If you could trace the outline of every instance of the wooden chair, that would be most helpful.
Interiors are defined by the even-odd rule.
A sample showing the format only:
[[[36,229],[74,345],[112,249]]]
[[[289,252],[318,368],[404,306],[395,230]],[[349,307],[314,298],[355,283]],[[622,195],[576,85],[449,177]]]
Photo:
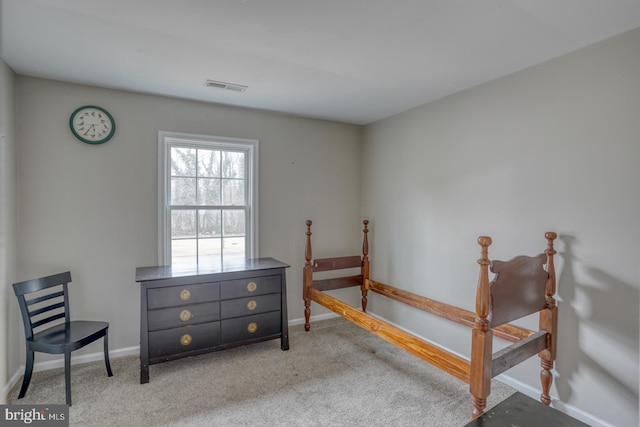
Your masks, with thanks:
[[[70,272],[58,274],[13,284],[14,291],[18,299],[24,324],[26,344],[26,366],[22,385],[18,399],[23,398],[28,388],[32,374],[34,362],[34,352],[40,352],[52,354],[64,354],[65,360],[65,374],[66,404],[71,406],[71,383],[70,378],[71,352],[104,337],[104,355],[107,372],[109,377],[113,376],[108,355],[108,323],[99,321],[70,321],[68,292],[67,285],[71,280]]]

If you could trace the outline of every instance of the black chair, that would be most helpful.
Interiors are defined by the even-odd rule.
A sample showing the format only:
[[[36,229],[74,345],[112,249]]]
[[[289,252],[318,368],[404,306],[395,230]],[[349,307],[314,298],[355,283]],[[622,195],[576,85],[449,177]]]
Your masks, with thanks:
[[[22,386],[18,398],[23,398],[28,388],[32,374],[34,362],[34,352],[40,352],[52,354],[64,354],[65,360],[65,374],[66,404],[71,406],[71,385],[70,376],[71,352],[104,337],[104,355],[107,372],[109,377],[113,376],[110,364],[108,352],[108,323],[97,321],[70,321],[69,304],[67,284],[72,281],[70,272],[58,274],[13,284],[14,291],[18,299],[22,315],[26,341],[26,366]]]

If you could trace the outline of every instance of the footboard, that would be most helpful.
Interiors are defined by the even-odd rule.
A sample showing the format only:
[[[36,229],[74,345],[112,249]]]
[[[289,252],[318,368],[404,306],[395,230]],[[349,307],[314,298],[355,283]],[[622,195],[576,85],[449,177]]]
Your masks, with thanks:
[[[555,250],[553,244],[558,234],[548,231],[545,235],[547,247],[543,254],[534,257],[518,256],[508,261],[490,261],[488,257],[488,247],[492,242],[490,237],[483,236],[477,239],[481,247],[480,272],[476,295],[476,317],[472,333],[471,380],[470,390],[473,397],[474,410],[472,416],[477,416],[483,412],[486,406],[486,399],[490,392],[490,379],[532,356],[540,355],[542,370],[540,374],[542,391],[540,401],[548,406],[551,401],[549,392],[552,381],[552,371],[556,355],[557,329],[557,308],[554,296],[556,289],[554,260]],[[492,355],[493,335],[503,324],[534,313],[539,313],[539,331],[523,339]],[[489,269],[495,274],[494,279],[489,283]]]
[[[348,287],[359,286],[361,290],[362,299],[361,300],[362,310],[366,312],[367,299],[365,283],[369,278],[370,267],[368,256],[368,220],[364,220],[362,255],[349,256],[317,259],[312,262],[311,229],[312,221],[308,219],[305,223],[307,228],[306,234],[305,257],[305,265],[303,269],[303,297],[305,308],[304,312],[305,318],[305,330],[309,332],[310,326],[310,306],[312,298],[312,290],[322,291],[339,289]],[[314,272],[320,272],[349,269],[360,268],[360,274],[326,279],[322,279],[314,280],[313,276]]]

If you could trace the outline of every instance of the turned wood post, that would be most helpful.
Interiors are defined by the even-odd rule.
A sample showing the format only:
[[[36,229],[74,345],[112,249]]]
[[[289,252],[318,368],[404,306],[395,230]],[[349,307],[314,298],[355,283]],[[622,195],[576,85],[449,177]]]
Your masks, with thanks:
[[[473,405],[472,418],[479,416],[486,407],[486,401],[490,391],[492,351],[492,331],[489,326],[489,316],[491,312],[491,299],[488,268],[490,264],[488,256],[488,248],[492,241],[490,237],[480,236],[477,243],[481,246],[481,257],[477,262],[480,266],[476,297],[476,311],[477,315],[472,333],[472,341],[470,375],[470,391],[472,395]]]
[[[307,228],[306,233],[305,258],[305,264],[303,270],[303,291],[305,326],[304,324],[305,331],[310,331],[310,304],[311,302],[309,293],[311,288],[313,277],[313,269],[311,263],[312,254],[311,241],[312,232],[311,231],[312,220],[306,220],[305,223]]]
[[[554,256],[557,252],[554,248],[554,241],[557,237],[557,234],[553,232],[546,232],[545,236],[548,242],[547,249],[544,251],[547,257],[546,266],[546,270],[548,274],[545,291],[546,299],[546,307],[540,313],[540,330],[545,330],[548,334],[548,347],[539,353],[542,368],[540,376],[542,391],[540,399],[542,403],[548,405],[552,402],[549,394],[553,379],[552,369],[554,368],[554,362],[556,357],[557,339],[557,305],[554,297],[556,290],[556,278],[554,262]]]
[[[361,303],[363,312],[366,312],[367,304],[367,295],[369,287],[370,261],[369,263],[368,252],[369,252],[368,243],[368,220],[363,220],[364,227],[363,232],[363,239],[362,254],[363,254],[361,271],[362,277],[361,291],[362,297]]]

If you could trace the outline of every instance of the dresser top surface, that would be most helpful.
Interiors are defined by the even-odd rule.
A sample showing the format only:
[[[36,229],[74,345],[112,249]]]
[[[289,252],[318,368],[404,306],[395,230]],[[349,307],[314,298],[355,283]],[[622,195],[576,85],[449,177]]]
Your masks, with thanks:
[[[169,266],[158,266],[140,267],[136,268],[136,282],[140,282],[165,279],[203,275],[225,273],[263,270],[281,268],[288,268],[290,266],[273,258],[255,258],[224,263],[222,266],[202,266],[180,267],[168,265]]]

